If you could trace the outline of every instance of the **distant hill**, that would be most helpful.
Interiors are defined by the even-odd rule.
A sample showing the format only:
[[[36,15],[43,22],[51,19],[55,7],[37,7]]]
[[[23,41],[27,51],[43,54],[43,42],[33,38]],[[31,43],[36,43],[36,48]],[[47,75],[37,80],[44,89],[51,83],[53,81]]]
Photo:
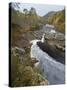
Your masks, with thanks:
[[[47,23],[52,24],[56,27],[56,29],[63,33],[65,33],[65,10],[61,10],[63,11],[51,12],[50,12],[43,17]]]
[[[44,16],[43,17],[45,18],[46,22],[48,18],[53,16],[56,12],[52,11],[50,12],[49,12]]]

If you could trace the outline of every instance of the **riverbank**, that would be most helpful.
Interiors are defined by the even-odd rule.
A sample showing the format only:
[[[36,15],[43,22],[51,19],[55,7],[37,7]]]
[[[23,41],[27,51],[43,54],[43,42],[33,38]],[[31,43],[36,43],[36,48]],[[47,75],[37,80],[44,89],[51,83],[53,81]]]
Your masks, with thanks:
[[[53,54],[49,52],[52,52],[48,50],[48,52],[47,50],[48,55],[45,53],[44,53],[45,51],[43,53],[41,52],[43,51],[39,52],[39,47],[37,51],[36,45],[33,49],[35,49],[35,51],[33,51],[36,56],[38,52],[38,57],[39,59],[36,58],[36,60],[42,61],[40,62],[39,63],[39,68],[38,69],[40,70],[41,74],[44,78],[45,80],[45,75],[47,77],[46,80],[51,83],[48,84],[60,84],[64,83],[65,80],[63,79],[65,78],[64,75],[65,75],[64,68],[66,66],[62,65],[65,64],[65,57],[64,59],[65,51],[64,53],[61,49],[58,53],[58,57],[56,54],[55,56],[55,51],[57,49],[53,48],[53,52],[54,54],[52,55]],[[25,54],[23,60],[24,60],[24,64],[28,66],[33,64],[31,64],[32,59],[30,57],[30,52],[31,54],[30,50],[33,50],[31,48],[30,41],[33,40],[35,41],[36,39],[41,40],[42,36],[44,33],[49,36],[49,34],[50,34],[52,33],[47,33],[47,34],[44,32],[47,32],[48,28],[46,28],[45,25],[42,29],[33,31],[30,31],[23,33],[20,34],[20,39],[17,40],[19,41],[16,41],[14,46],[11,47],[15,47],[15,46],[19,48],[23,48],[25,50]],[[56,39],[52,38],[53,39],[47,38],[49,39],[46,38],[48,43],[50,44],[48,45],[52,45],[52,48],[54,44],[55,45],[58,44],[64,47],[65,45],[65,40]],[[62,63],[62,64],[58,64],[58,62],[56,63],[52,61],[57,61],[54,59],[55,58],[59,58],[59,62]],[[42,47],[42,44],[40,45],[42,50],[43,47],[44,46],[44,50],[47,45],[45,46],[44,44]],[[48,57],[49,53],[51,57],[55,57],[53,58],[51,58],[50,60],[50,56],[48,59]],[[48,46],[46,49],[50,48],[49,49],[51,50],[51,47]],[[46,57],[47,55],[48,60],[44,58]],[[23,64],[19,64],[20,68],[22,65]],[[64,35],[62,35],[62,38],[64,38]],[[32,62],[35,64],[36,62],[37,61]],[[50,32],[51,28],[49,28],[49,30]],[[23,71],[21,70],[20,70],[21,72]],[[14,56],[13,59],[15,58]],[[57,64],[59,65],[54,65]],[[57,69],[60,68],[62,69]],[[41,84],[36,84],[39,85]],[[44,55],[44,57],[42,56]],[[36,69],[35,70],[36,72]],[[20,86],[20,83],[19,84]]]

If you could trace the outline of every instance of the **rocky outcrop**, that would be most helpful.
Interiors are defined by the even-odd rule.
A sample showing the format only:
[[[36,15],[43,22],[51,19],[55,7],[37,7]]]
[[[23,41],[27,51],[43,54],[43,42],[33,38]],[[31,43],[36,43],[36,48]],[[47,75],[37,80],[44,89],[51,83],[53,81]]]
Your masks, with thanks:
[[[11,50],[14,56],[18,56],[20,61],[21,64],[23,61],[23,56],[25,52],[26,51],[22,48],[17,47],[13,47]]]

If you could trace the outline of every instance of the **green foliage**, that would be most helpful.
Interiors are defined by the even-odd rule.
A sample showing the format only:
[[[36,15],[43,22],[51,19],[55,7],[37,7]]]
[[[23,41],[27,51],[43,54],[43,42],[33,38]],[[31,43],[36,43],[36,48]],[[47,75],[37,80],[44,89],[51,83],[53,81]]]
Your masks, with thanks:
[[[37,14],[35,8],[31,7],[30,12],[29,10],[29,15],[35,15],[36,17]]]
[[[40,29],[40,28],[39,24],[34,24],[29,28],[32,30],[36,30]]]
[[[61,10],[63,11],[54,12],[50,12],[45,16],[42,18],[44,19],[46,23],[53,24],[56,28],[57,30],[63,33],[65,33],[65,10]]]
[[[16,58],[12,53],[11,58],[11,86],[15,85],[14,84],[14,82],[18,76],[18,71],[19,59],[16,55]]]
[[[11,85],[12,87],[25,86],[33,86],[36,85],[34,86],[39,85],[45,85],[49,83],[44,81],[47,79],[44,79],[40,73],[39,73],[38,69],[37,69],[33,66],[32,66],[30,57],[29,56],[29,48],[25,48],[25,52],[26,52],[23,57],[23,61],[24,62],[20,63],[20,60],[18,56],[14,56],[13,52],[11,55]],[[45,82],[42,84],[40,83]]]
[[[23,10],[23,11],[26,16],[28,14],[28,10],[26,9]]]
[[[12,9],[11,12],[11,22],[14,24],[20,25],[21,27],[28,26],[32,24],[38,23],[39,17],[40,16],[37,16],[35,8],[31,8],[31,10],[29,11],[26,9],[23,10],[24,13],[22,13],[19,11]]]

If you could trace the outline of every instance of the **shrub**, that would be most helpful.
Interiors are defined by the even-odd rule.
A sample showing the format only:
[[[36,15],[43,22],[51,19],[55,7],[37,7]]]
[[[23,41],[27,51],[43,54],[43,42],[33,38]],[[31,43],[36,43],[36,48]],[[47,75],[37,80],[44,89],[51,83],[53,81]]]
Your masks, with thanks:
[[[31,30],[35,30],[40,29],[40,28],[39,24],[33,24],[30,28]]]
[[[39,85],[44,85],[48,83],[45,83],[46,78],[45,80],[40,73],[36,68],[32,66],[31,62],[31,58],[29,56],[29,49],[25,48],[25,52],[26,52],[24,56],[23,57],[23,61],[21,64],[18,56],[14,56],[12,52],[11,57],[11,86],[13,87],[17,86],[15,87],[20,86],[31,86],[36,85],[34,86]],[[43,82],[43,83],[42,84],[42,82]]]

